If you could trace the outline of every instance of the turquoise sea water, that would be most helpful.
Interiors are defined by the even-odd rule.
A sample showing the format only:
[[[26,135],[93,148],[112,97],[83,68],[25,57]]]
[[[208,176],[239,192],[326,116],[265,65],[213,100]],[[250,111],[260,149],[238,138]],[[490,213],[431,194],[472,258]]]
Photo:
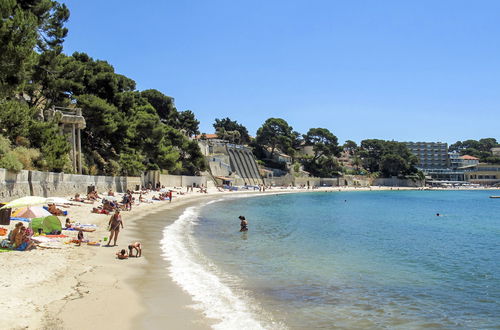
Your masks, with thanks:
[[[367,328],[487,329],[500,327],[500,200],[487,198],[499,192],[485,191],[387,191],[383,192],[345,192],[289,194],[225,200],[209,204],[198,210],[190,210],[184,219],[185,226],[177,234],[187,236],[180,240],[189,253],[170,257],[189,260],[203,268],[198,270],[192,265],[173,264],[173,271],[183,269],[182,278],[191,278],[188,269],[204,275],[179,284],[187,286],[192,282],[203,283],[209,275],[215,278],[207,286],[188,289],[191,293],[202,290],[209,291],[195,300],[204,301],[207,309],[215,308],[210,315],[222,319],[241,312],[240,318],[252,319],[255,323],[238,325],[238,317],[224,327],[256,328],[255,324],[267,327],[300,329]],[[249,221],[249,233],[239,233],[238,215],[245,215]],[[216,294],[228,289],[225,295]]]

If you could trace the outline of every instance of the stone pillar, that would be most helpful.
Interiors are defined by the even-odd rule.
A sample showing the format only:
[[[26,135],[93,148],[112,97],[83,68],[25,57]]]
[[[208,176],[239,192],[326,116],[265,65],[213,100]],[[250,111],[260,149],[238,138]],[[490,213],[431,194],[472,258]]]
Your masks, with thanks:
[[[76,174],[77,171],[76,156],[76,143],[75,124],[72,124],[72,156],[73,170]]]
[[[77,130],[77,134],[78,152],[78,174],[82,174],[82,158],[81,141],[81,130],[79,127]]]

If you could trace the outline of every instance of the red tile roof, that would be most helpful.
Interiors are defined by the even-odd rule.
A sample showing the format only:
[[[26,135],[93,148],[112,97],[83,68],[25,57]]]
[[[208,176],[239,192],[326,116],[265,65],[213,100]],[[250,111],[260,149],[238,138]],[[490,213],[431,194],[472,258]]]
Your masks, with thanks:
[[[205,138],[208,139],[216,139],[218,138],[217,134],[205,134]],[[199,135],[195,136],[195,139],[201,139],[202,137],[202,135]]]
[[[478,160],[480,159],[469,155],[464,155],[460,157],[461,159],[466,160]]]

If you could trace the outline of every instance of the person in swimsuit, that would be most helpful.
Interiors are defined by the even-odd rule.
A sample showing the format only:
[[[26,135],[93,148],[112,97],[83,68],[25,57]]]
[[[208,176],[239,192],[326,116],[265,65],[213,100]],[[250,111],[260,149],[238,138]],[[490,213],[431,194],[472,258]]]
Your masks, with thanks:
[[[129,256],[126,251],[127,250],[123,249],[122,250],[116,253],[118,259],[127,259]]]
[[[120,225],[122,229],[123,227],[123,222],[119,210],[116,210],[116,211],[112,216],[109,221],[108,226],[109,224],[110,236],[108,246],[110,245],[112,239],[114,238],[114,246],[116,246],[116,243],[118,235],[120,230]]]
[[[243,232],[248,231],[248,223],[244,216],[239,216],[240,222],[241,220],[240,225],[240,232]]]
[[[141,257],[142,253],[142,246],[140,242],[136,242],[134,243],[130,243],[132,244],[128,245],[129,252],[129,256],[132,257],[134,256],[133,253],[134,248],[136,252],[135,257]]]

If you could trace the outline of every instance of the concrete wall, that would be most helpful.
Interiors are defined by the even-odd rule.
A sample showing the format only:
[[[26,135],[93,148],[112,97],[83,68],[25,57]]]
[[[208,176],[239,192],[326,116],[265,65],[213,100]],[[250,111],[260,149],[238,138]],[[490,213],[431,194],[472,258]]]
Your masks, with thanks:
[[[379,178],[374,180],[373,185],[376,186],[391,186],[398,187],[396,186],[403,187],[421,187],[425,186],[424,181],[414,181],[407,179],[400,179],[396,177],[391,177],[393,178]]]
[[[0,202],[7,202],[17,198],[30,195],[29,175],[29,171],[22,171],[18,173],[14,173],[6,170],[7,169],[0,168]]]
[[[72,174],[32,171],[28,171],[24,170],[17,173],[10,172],[4,169],[0,169],[0,201],[5,202],[21,197],[30,195],[48,197],[57,196],[61,197],[74,195],[76,193],[86,193],[88,186],[94,186],[98,192],[103,192],[111,189],[118,192],[123,192],[129,189],[135,189],[136,185],[141,183],[141,177],[121,177],[99,176],[92,176]]]
[[[176,187],[191,186],[194,182],[198,187],[202,185],[207,186],[207,178],[204,176],[188,176],[174,175],[170,175],[160,174],[159,179],[162,186],[169,187]]]
[[[290,175],[286,175],[288,176],[274,177],[265,179],[265,185],[287,186],[291,185],[296,186],[301,186],[301,185],[313,187],[326,187],[349,186],[370,186],[371,182],[371,179],[365,176],[361,176],[347,175],[337,178],[329,178],[307,177],[294,177]]]

